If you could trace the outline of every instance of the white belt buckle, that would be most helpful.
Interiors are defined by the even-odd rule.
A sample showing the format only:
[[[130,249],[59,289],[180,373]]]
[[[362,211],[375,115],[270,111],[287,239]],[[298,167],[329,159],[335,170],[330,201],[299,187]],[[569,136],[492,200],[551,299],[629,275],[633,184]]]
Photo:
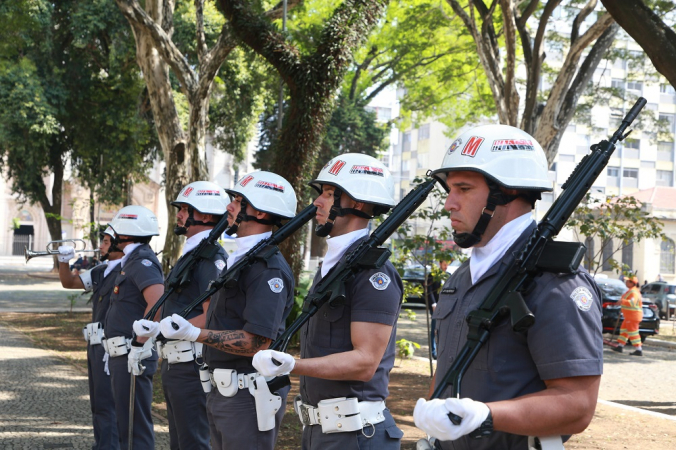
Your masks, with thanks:
[[[319,419],[321,423],[323,433],[327,434],[331,433],[356,431],[363,428],[359,404],[357,398],[335,398],[333,399],[326,399],[319,402],[317,407]]]

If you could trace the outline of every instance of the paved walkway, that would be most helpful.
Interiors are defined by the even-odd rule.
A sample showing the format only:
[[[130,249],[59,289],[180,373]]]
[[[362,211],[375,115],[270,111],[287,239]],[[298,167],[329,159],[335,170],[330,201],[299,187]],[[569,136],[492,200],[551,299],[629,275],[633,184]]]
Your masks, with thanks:
[[[94,442],[89,401],[87,375],[48,351],[35,348],[28,339],[19,333],[0,325],[0,450],[69,448],[78,449],[90,449]],[[168,427],[164,424],[155,423],[156,449],[168,449]]]

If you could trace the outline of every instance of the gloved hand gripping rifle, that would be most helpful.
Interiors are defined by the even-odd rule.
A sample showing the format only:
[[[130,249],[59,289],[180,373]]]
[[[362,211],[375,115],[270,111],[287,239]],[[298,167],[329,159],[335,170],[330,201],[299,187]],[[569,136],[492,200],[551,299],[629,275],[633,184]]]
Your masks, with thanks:
[[[482,346],[489,338],[491,330],[509,315],[513,330],[517,332],[524,331],[533,324],[535,319],[524,301],[523,294],[539,273],[543,272],[566,273],[575,273],[586,250],[584,244],[552,241],[554,237],[558,234],[601,172],[606,167],[618,141],[624,140],[631,131],[624,134],[627,127],[632,123],[646,103],[645,99],[641,97],[626,115],[618,129],[608,141],[604,140],[592,146],[589,154],[584,157],[562,187],[563,192],[547,212],[528,241],[518,254],[515,262],[490,291],[477,309],[470,312],[466,319],[469,326],[467,342],[432,394],[431,399],[439,398],[450,385],[452,397],[460,397],[460,386],[463,376]],[[449,419],[456,425],[460,424],[462,418],[450,412]],[[483,431],[481,427],[469,436],[481,437]]]
[[[315,290],[305,298],[301,315],[270,345],[270,349],[285,352],[292,337],[325,303],[339,304],[345,300],[345,285],[359,272],[365,269],[380,268],[386,263],[391,253],[389,249],[380,247],[426,199],[429,194],[434,187],[436,179],[429,179],[419,185],[397,204],[385,220],[371,234],[369,238],[348,254],[344,261],[334,266],[331,270],[318,284]],[[271,389],[291,384],[288,376],[280,376],[269,382]]]

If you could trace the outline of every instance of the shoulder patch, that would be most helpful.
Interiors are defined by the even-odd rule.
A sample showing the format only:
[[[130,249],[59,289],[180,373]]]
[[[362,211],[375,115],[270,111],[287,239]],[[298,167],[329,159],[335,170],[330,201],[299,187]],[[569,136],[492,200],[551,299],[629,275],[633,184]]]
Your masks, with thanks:
[[[388,286],[390,284],[391,280],[389,276],[382,272],[378,272],[370,277],[369,280],[374,288],[377,290],[385,290]]]
[[[226,264],[223,260],[216,260],[214,263],[218,270],[222,271]]]
[[[141,262],[144,266],[149,267],[153,264],[152,263],[151,261],[147,259],[143,259]]]
[[[573,291],[570,296],[576,304],[579,309],[583,311],[589,311],[593,302],[593,296],[590,290],[586,287],[580,286]]]
[[[280,293],[283,289],[284,287],[283,282],[281,278],[273,278],[268,281],[268,283],[272,292],[276,293]]]

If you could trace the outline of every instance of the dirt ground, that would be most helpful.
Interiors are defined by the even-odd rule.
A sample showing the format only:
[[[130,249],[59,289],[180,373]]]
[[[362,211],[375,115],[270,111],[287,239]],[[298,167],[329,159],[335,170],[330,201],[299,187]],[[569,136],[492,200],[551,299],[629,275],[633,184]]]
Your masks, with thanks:
[[[573,437],[566,445],[566,449],[594,449],[613,450],[634,449],[673,450],[676,446],[676,396],[672,387],[664,392],[672,393],[665,396],[663,404],[652,399],[651,405],[662,406],[665,413],[669,411],[673,420],[646,414],[638,414],[632,411],[601,403],[597,407],[593,421],[586,431]],[[88,313],[60,314],[10,314],[0,315],[0,321],[28,335],[38,346],[52,350],[86,371],[85,345],[80,332],[82,324],[87,322]],[[391,374],[389,407],[398,425],[405,432],[402,449],[414,449],[416,441],[424,436],[413,424],[412,413],[416,400],[427,396],[429,384],[429,364],[423,360],[398,360]],[[286,450],[299,448],[301,426],[291,406],[292,399],[298,392],[298,377],[292,377],[293,384],[277,448]],[[157,388],[156,411],[161,414],[163,409],[161,390]],[[632,380],[626,379],[627,390],[631,385]],[[645,377],[651,376],[647,366]]]

